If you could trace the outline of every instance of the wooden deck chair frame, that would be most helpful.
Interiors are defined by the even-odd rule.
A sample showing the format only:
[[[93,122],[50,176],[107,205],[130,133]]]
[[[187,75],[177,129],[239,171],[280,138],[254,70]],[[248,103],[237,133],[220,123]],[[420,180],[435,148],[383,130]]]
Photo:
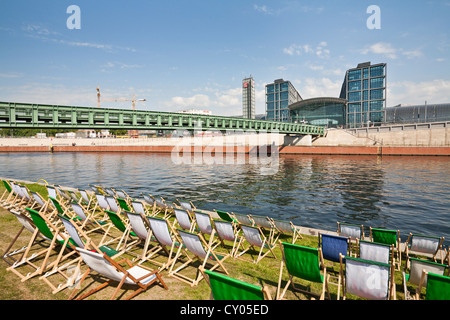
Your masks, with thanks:
[[[276,243],[279,237],[275,238],[275,233],[279,231],[276,229],[271,218],[267,216],[253,215],[249,215],[252,220],[254,221],[255,225],[259,227],[263,232],[266,231],[270,234],[267,238],[270,244]]]
[[[83,294],[75,298],[75,300],[81,300],[88,297],[102,289],[111,285],[115,282],[119,282],[111,297],[113,301],[124,284],[137,286],[137,289],[131,294],[126,297],[125,300],[131,299],[140,293],[147,290],[155,283],[160,285],[167,290],[168,288],[159,273],[159,270],[152,270],[144,266],[133,265],[131,261],[127,259],[124,259],[116,262],[105,254],[101,254],[83,249],[77,248],[88,267],[87,271],[81,276],[80,287],[88,275],[93,271],[97,272],[109,280]],[[74,290],[69,298],[70,301],[74,298],[78,290]],[[121,264],[126,263],[128,268],[126,270]]]
[[[266,285],[258,286],[241,280],[235,279],[225,275],[199,267],[199,269],[211,289],[210,300],[237,300],[241,301],[246,300],[254,301],[261,300],[272,300],[270,292]]]
[[[31,194],[33,196],[34,200],[40,207],[39,211],[40,213],[44,213],[48,211],[48,208],[49,202],[47,201],[37,192],[32,191]]]
[[[423,271],[440,275],[445,275],[446,270],[448,267],[447,265],[438,263],[431,261],[412,257],[408,257],[407,260],[409,260],[404,269],[402,274],[404,297],[405,300],[419,300],[420,296],[419,286],[426,287],[427,277],[423,273]],[[408,284],[412,285],[415,289],[415,293],[411,294],[410,290],[408,288]]]
[[[277,258],[273,250],[278,244],[270,244],[262,231],[259,227],[250,226],[241,224],[240,228],[242,231],[243,235],[240,240],[238,247],[243,246],[244,240],[248,245],[248,247],[240,252],[240,253],[235,255],[235,257],[240,257],[251,249],[258,253],[258,257],[252,261],[256,264],[270,253],[276,260]],[[264,254],[264,249],[267,251]],[[259,250],[255,248],[257,246]]]
[[[275,227],[278,231],[279,235],[275,240],[278,241],[280,235],[285,234],[286,236],[287,234],[292,236],[292,243],[297,243],[295,242],[299,239],[303,239],[303,238],[300,231],[301,227],[294,225],[292,221],[288,221],[279,219],[276,219],[272,218],[272,221]]]
[[[137,235],[131,230],[131,226],[128,221],[124,221],[121,216],[121,215],[115,212],[109,210],[105,210],[105,211],[114,227],[121,233],[121,236],[116,237],[115,240],[119,240],[115,250],[120,251],[124,250],[129,251],[137,245],[140,241]],[[107,235],[105,234],[104,238]]]
[[[9,204],[9,200],[13,197],[13,190],[11,185],[9,181],[4,179],[2,179],[2,182],[5,188],[5,190],[0,198],[0,202],[2,205],[5,204]]]
[[[235,257],[236,253],[239,249],[240,240],[239,237],[239,230],[237,230],[235,224],[232,222],[223,220],[213,219],[213,226],[222,247],[227,248],[226,242],[232,242],[231,249],[227,249],[231,257]]]
[[[279,242],[282,254],[282,259],[280,264],[280,268],[277,289],[276,300],[282,300],[284,297],[289,286],[291,285],[295,292],[296,291],[306,295],[315,297],[321,300],[325,300],[325,292],[329,300],[331,297],[328,286],[329,275],[328,275],[326,267],[324,263],[322,253],[320,248],[313,248],[290,243]],[[314,292],[311,290],[306,290],[296,286],[294,282],[294,277],[313,283],[323,284],[319,293]],[[281,290],[282,276],[285,268],[289,277],[287,282],[282,291]]]
[[[421,282],[418,289],[418,293],[422,291],[422,288],[426,287],[426,291],[425,300],[450,300],[450,276],[441,275],[430,273],[424,270],[422,274]],[[425,286],[425,279],[427,280]]]
[[[102,220],[96,219],[93,212],[87,211],[79,202],[72,201],[70,204],[72,210],[80,221],[80,225],[82,229],[86,229],[86,234],[100,230],[105,234],[109,234],[110,230],[112,226],[112,223]]]
[[[442,246],[444,241],[444,237],[439,237],[423,235],[416,234],[410,233],[404,247],[404,252],[407,259],[411,254],[418,256],[421,255],[430,255],[434,262],[437,262],[436,256],[440,253],[440,260],[442,264],[444,261],[444,251]]]
[[[396,292],[394,280],[394,275],[395,269],[393,264],[388,264],[351,257],[341,255],[340,270],[342,279],[343,295],[343,299],[346,300],[349,293],[365,299],[374,300],[396,300]],[[355,273],[356,277],[352,277]]]
[[[392,230],[380,228],[376,228],[370,227],[370,241],[380,243],[391,245],[392,243],[394,250],[394,260],[393,264],[396,270],[400,270],[401,266],[401,261],[402,257],[400,244],[401,246],[400,231],[398,230]]]
[[[255,224],[253,220],[251,219],[250,215],[240,214],[232,212],[231,215],[236,222],[237,220],[239,224],[254,226]]]
[[[153,216],[156,214],[152,211],[153,212],[149,212],[143,200],[135,199],[131,201],[131,205],[135,213],[138,213],[144,216]]]
[[[178,229],[178,232],[181,238],[183,246],[194,256],[192,257],[188,257],[186,261],[180,266],[173,270],[177,266],[176,261],[181,252],[181,246],[177,253],[175,261],[169,269],[169,275],[179,280],[188,284],[192,287],[197,285],[203,278],[203,275],[200,271],[199,267],[196,268],[197,270],[195,277],[190,277],[180,272],[198,260],[201,265],[201,267],[207,270],[213,271],[219,268],[223,270],[227,275],[229,274],[223,263],[230,255],[229,253],[224,255],[215,252],[212,246],[212,241],[214,234],[214,228],[209,243],[205,240],[201,233],[193,233]],[[208,263],[212,265],[207,269],[205,268]]]

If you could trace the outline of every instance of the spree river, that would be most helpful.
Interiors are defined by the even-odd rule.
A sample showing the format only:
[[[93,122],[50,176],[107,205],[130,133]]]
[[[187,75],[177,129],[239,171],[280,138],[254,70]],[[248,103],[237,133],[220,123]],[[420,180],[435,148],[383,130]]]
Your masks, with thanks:
[[[180,164],[173,160],[170,154],[123,153],[0,153],[0,176],[11,179],[34,181],[45,179],[48,183],[77,188],[87,188],[90,183],[123,189],[132,196],[137,197],[143,192],[162,197],[167,201],[190,200],[199,208],[210,210],[215,209],[239,213],[264,215],[293,221],[296,225],[335,231],[338,221],[363,224],[368,235],[369,227],[400,229],[402,243],[406,240],[409,233],[444,236],[448,245],[450,237],[450,157],[386,157],[364,156],[294,155],[279,155],[276,171],[262,176],[259,164],[247,160],[242,163],[223,164],[189,163]]]

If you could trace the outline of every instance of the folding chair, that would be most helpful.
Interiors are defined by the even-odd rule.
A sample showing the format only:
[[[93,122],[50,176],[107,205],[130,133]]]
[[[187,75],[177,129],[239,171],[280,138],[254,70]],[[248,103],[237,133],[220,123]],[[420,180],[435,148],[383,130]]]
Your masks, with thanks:
[[[236,224],[240,223],[232,217],[228,212],[223,211],[214,209],[214,210],[220,218],[221,219],[231,223]]]
[[[108,210],[113,212],[117,214],[121,213],[122,211],[121,207],[119,206],[115,197],[111,196],[105,196],[105,200],[107,201],[109,208]]]
[[[143,201],[135,199],[131,201],[131,205],[134,211],[135,212],[140,214],[144,216],[149,216],[147,215],[153,216],[154,214],[153,212],[151,213],[147,210]]]
[[[235,227],[235,226],[232,222],[215,219],[213,219],[213,226],[217,235],[221,245],[225,248],[227,247],[224,241],[229,241],[233,243],[231,250],[227,250],[233,258],[236,254],[236,252],[239,248],[239,241],[238,232]]]
[[[249,215],[240,214],[232,212],[231,214],[234,219],[234,220],[238,221],[239,224],[244,225],[254,226],[255,223],[254,222]]]
[[[439,275],[445,275],[445,272],[448,266],[444,264],[441,264],[426,260],[410,257],[406,259],[409,260],[402,273],[403,279],[404,296],[405,300],[419,300],[420,295],[419,286],[422,282],[422,287],[426,287],[427,283],[427,277],[425,274],[424,279],[422,279],[423,271]],[[416,290],[414,295],[412,295],[408,288],[407,284],[414,286]]]
[[[393,252],[394,254],[393,245],[390,245],[372,242],[361,240],[359,243],[359,258],[365,260],[373,261],[388,264],[392,264],[394,261]]]
[[[118,213],[109,210],[105,210],[105,211],[113,225],[114,225],[116,229],[120,231],[122,235],[115,239],[119,239],[116,249],[118,251],[123,251],[121,250],[129,251],[135,246],[139,243],[138,237],[131,229],[131,225],[125,221],[124,222]],[[135,238],[130,238],[130,236]]]
[[[340,264],[341,268],[341,276],[343,280],[343,299],[346,300],[348,293],[362,298],[372,300],[395,300],[396,298],[394,279],[394,265],[381,263],[352,257],[345,257],[345,272],[344,269],[344,256],[341,255],[341,260]]]
[[[9,200],[12,198],[14,193],[12,188],[10,184],[11,183],[6,180],[3,180],[2,178],[2,182],[5,188],[5,190],[0,198],[0,203],[3,205],[9,204]]]
[[[157,242],[159,246],[160,250],[152,253],[151,257],[153,257],[155,253],[163,249],[168,259],[164,262],[160,262],[154,258],[149,262],[159,265],[161,270],[169,268],[177,259],[177,253],[173,250],[181,248],[184,252],[187,255],[175,234],[171,232],[170,226],[167,220],[157,217],[147,217],[148,222],[150,223],[150,227]],[[149,260],[150,256],[146,259]]]
[[[340,236],[348,237],[349,241],[350,255],[357,256],[358,256],[358,254],[356,250],[358,246],[358,242],[361,240],[364,240],[364,226],[362,225],[352,224],[338,221],[337,224],[337,234]]]
[[[72,201],[70,204],[73,211],[76,215],[76,217],[80,220],[81,224],[81,228],[85,228],[88,229],[86,233],[94,232],[101,229],[105,234],[109,234],[110,229],[112,226],[112,224],[103,220],[99,220],[95,218],[92,212],[86,212],[82,205],[76,202]]]
[[[252,262],[257,263],[266,256],[270,253],[276,260],[276,256],[273,250],[276,246],[269,243],[260,228],[251,226],[243,225],[241,224],[240,226],[244,236],[240,240],[238,246],[241,246],[243,240],[245,239],[249,246],[238,254],[236,257],[240,257],[250,249],[258,252],[258,257]],[[260,248],[259,252],[255,247]],[[264,249],[268,250],[263,254]]]
[[[111,300],[115,298],[117,294],[124,284],[129,285],[137,286],[137,289],[131,294],[124,299],[128,300],[132,298],[143,291],[147,290],[152,284],[157,283],[167,290],[168,288],[160,275],[158,270],[152,270],[143,266],[134,266],[127,258],[117,262],[113,260],[106,255],[84,249],[78,248],[77,249],[80,253],[83,260],[89,268],[81,277],[80,286],[91,272],[94,271],[107,278],[108,280],[97,287],[78,297],[74,300],[81,300],[116,282],[120,283],[114,291]],[[69,300],[73,299],[78,290],[74,290],[74,291],[69,298]],[[125,262],[128,266],[128,269],[123,268],[120,264]]]
[[[405,244],[405,254],[407,258],[412,254],[417,255],[421,255],[425,256],[430,254],[434,262],[437,262],[436,257],[439,251],[442,264],[444,260],[444,253],[442,246],[445,237],[439,237],[422,235],[414,234],[410,233],[408,238]]]
[[[189,202],[183,201],[179,201],[177,198],[177,200],[179,203],[182,209],[188,211],[192,212],[197,209],[192,203],[190,200]]]
[[[126,211],[130,212],[131,210],[131,204],[130,206],[126,199],[118,197],[115,197],[116,200],[119,205],[122,211]]]
[[[187,275],[180,272],[193,262],[198,261],[204,269],[208,262],[213,265],[207,269],[212,271],[220,267],[227,275],[228,272],[223,263],[231,254],[221,255],[215,252],[214,251],[211,245],[213,233],[208,244],[201,234],[197,234],[184,231],[178,230],[180,236],[183,244],[189,252],[193,254],[194,258],[188,257],[186,262],[174,270],[173,270],[176,265],[176,261],[181,252],[180,247],[177,253],[176,258],[169,271],[169,275],[174,277],[186,283],[190,284],[190,286],[195,286],[204,278],[198,267],[196,267],[197,271],[195,277],[191,278]]]
[[[348,254],[348,245],[349,239],[346,237],[339,236],[328,234],[318,233],[318,245],[321,249],[324,260],[328,260],[334,262],[340,262],[340,254],[347,256]]]
[[[280,243],[282,254],[282,260],[280,266],[279,278],[278,282],[276,300],[282,300],[290,284],[291,284],[294,290],[305,294],[315,296],[322,300],[325,298],[325,292],[327,292],[328,299],[331,299],[328,287],[328,282],[329,276],[326,267],[323,262],[323,257],[320,248],[313,248],[287,243]],[[318,294],[310,290],[305,290],[297,287],[293,281],[294,276],[308,282],[317,283],[322,285],[321,290]],[[285,265],[289,278],[282,292],[281,291],[281,284],[284,267]]]
[[[213,237],[213,227],[211,221],[212,219],[210,214],[208,213],[198,211],[194,211],[195,219],[198,228],[200,233],[204,235],[208,235],[209,237]],[[216,243],[214,241],[212,244]]]
[[[32,190],[31,194],[34,200],[38,205],[40,207],[39,212],[43,212],[41,213],[47,212],[49,203],[45,200],[44,199],[38,192],[33,192]]]
[[[176,223],[183,229],[188,231],[191,232],[195,229],[195,224],[191,216],[187,210],[174,209],[175,218],[174,223],[174,228]]]
[[[65,191],[67,190],[62,189],[62,187],[58,185],[54,185],[55,189],[56,189],[59,196],[64,199],[64,202],[67,202],[72,200],[70,195]]]
[[[272,218],[272,221],[275,227],[278,231],[280,235],[283,234],[292,236],[292,243],[294,243],[299,239],[303,239],[303,238],[300,232],[300,227],[293,224],[292,221],[286,221]],[[280,239],[279,238],[278,236],[276,240]]]
[[[450,300],[450,276],[439,275],[432,273],[428,273],[427,271],[423,271],[422,278],[418,291],[421,292],[422,288],[425,286],[424,282],[425,276],[427,280],[426,283],[426,291],[425,300]]]
[[[211,289],[210,300],[254,300],[252,301],[261,300],[272,300],[270,292],[266,286],[261,287],[239,280],[230,277],[210,270],[205,270],[201,267],[199,268]]]
[[[393,245],[394,255],[394,261],[392,265],[397,266],[396,270],[400,270],[401,264],[401,256],[400,239],[399,230],[390,230],[386,229],[374,228],[370,227],[370,241],[389,245]]]
[[[267,216],[253,215],[249,215],[250,218],[254,221],[254,225],[260,228],[262,232],[266,231],[269,233],[268,240],[270,244],[272,244],[276,242],[278,238],[277,239],[273,238],[275,237],[275,233],[277,230],[274,226],[272,220],[272,219]]]

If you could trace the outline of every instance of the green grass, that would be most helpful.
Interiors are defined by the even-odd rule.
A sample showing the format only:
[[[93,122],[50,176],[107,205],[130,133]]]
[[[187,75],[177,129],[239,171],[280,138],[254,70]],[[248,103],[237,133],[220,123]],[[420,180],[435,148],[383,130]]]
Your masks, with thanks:
[[[238,279],[257,285],[267,284],[273,299],[275,298],[280,270],[281,252],[279,245],[274,250],[276,259],[268,255],[257,264],[252,262],[257,256],[256,252],[247,253],[241,258],[228,258],[224,264],[229,272],[229,276]],[[18,276],[5,269],[9,266],[1,259],[0,264],[0,300],[64,300],[71,294],[71,288],[56,294],[52,294],[49,286],[37,277],[21,282]],[[192,287],[176,279],[167,276],[167,271],[162,271],[163,278],[170,289],[167,291],[157,286],[139,295],[134,299],[199,300],[209,299],[210,291],[208,284],[203,280],[197,286]],[[14,216],[4,209],[0,208],[0,251],[3,253],[18,231],[21,225]],[[403,299],[402,271],[395,271],[396,299]],[[316,248],[318,244],[317,236],[303,235],[303,239],[298,240],[297,244]],[[301,300],[310,299],[310,296],[295,292],[291,286],[284,297],[289,300]],[[319,293],[322,284],[313,284],[295,278],[296,285]],[[30,184],[26,186],[32,191],[36,191],[47,199],[47,192],[44,185]],[[112,292],[113,288],[108,288],[94,295],[91,299],[108,299]],[[16,247],[26,244],[31,235],[28,231],[24,231],[18,240]],[[331,284],[329,287],[332,299],[337,299],[337,286]],[[285,270],[283,274],[282,288],[289,279]],[[92,288],[95,284],[95,279],[88,278],[87,284]],[[326,262],[333,265],[333,269],[339,271],[339,264]],[[191,267],[187,271],[193,275],[197,270]],[[290,237],[280,237],[282,241],[290,242]],[[144,265],[155,268],[151,263],[145,261]],[[5,189],[1,184],[0,191],[0,196]],[[359,299],[349,295],[348,299]],[[122,290],[125,297],[128,290]],[[218,251],[224,251],[219,246]]]

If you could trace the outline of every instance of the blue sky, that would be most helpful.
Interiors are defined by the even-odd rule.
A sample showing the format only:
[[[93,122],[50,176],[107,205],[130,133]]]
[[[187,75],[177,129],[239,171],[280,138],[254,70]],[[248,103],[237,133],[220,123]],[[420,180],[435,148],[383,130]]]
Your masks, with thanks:
[[[109,0],[33,1],[16,0],[0,2],[0,101],[8,101],[83,106],[97,106],[96,87],[100,86],[104,107],[131,108],[131,102],[110,102],[106,99],[132,99],[133,95],[148,101],[135,103],[139,110],[176,111],[192,108],[209,110],[216,115],[242,115],[241,84],[243,78],[252,75],[256,83],[256,113],[264,113],[264,85],[280,78],[291,81],[304,99],[322,96],[338,96],[346,70],[362,62],[387,63],[387,105],[450,102],[450,0],[432,1],[381,1],[377,0],[313,1],[220,1],[216,0],[164,1],[143,0],[123,1]],[[370,30],[365,23],[371,15],[366,12],[369,5],[378,5],[381,15],[381,29]],[[66,21],[72,15],[65,12],[70,5],[78,5],[81,11],[80,29],[67,29]]]

